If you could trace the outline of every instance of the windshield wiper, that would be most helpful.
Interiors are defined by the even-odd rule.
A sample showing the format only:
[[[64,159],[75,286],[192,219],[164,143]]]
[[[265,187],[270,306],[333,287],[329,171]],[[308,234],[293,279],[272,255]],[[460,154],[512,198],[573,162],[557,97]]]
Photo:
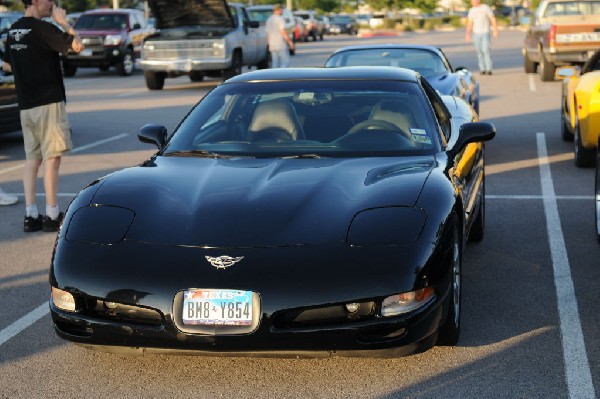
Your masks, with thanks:
[[[231,158],[231,156],[216,153],[205,150],[189,150],[185,151],[175,151],[161,154],[164,156],[193,157],[208,158]]]

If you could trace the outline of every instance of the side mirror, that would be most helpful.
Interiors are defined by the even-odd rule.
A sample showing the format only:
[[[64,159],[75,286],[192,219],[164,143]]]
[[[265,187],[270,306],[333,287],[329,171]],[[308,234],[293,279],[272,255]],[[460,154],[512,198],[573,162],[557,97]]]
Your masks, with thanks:
[[[562,67],[557,68],[555,72],[555,78],[557,79],[561,79],[570,78],[577,75],[577,71],[576,67],[572,66],[560,66]]]
[[[155,144],[159,150],[163,148],[167,140],[167,130],[165,126],[154,124],[147,124],[140,128],[138,133],[138,137],[139,141],[146,143]]]
[[[260,24],[258,21],[253,20],[249,20],[247,23],[247,26],[251,28],[259,28]]]
[[[470,122],[462,125],[459,131],[459,135],[454,145],[449,151],[450,155],[453,157],[465,148],[467,144],[477,142],[489,141],[495,137],[496,129],[492,123],[482,122]]]
[[[141,29],[141,25],[139,23],[135,23],[133,26],[132,30],[136,30]]]

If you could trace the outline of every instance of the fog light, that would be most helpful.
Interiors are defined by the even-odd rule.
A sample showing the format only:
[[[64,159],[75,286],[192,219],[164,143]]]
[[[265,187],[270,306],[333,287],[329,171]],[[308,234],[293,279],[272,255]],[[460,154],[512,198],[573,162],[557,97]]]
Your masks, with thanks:
[[[358,311],[360,307],[360,304],[358,303],[349,303],[344,305],[347,312],[352,313],[354,313]]]
[[[115,56],[115,57],[119,55],[119,50],[113,50],[113,56]]]
[[[385,298],[381,307],[381,315],[384,317],[394,316],[411,312],[427,304],[435,298],[435,294],[432,287],[427,287],[418,290],[394,295]]]
[[[105,307],[109,309],[115,309],[117,307],[117,303],[113,302],[104,302]]]
[[[52,300],[54,305],[58,308],[62,310],[73,312],[76,310],[75,301],[73,295],[66,291],[58,289],[59,288],[52,287]]]

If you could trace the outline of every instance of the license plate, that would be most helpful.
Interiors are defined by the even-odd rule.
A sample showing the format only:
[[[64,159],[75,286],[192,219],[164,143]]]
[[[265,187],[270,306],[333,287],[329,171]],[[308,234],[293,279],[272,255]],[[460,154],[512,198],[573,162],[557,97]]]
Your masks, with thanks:
[[[253,313],[252,308],[253,304],[251,291],[228,290],[214,289],[196,289],[184,291],[184,296],[182,314],[183,323],[190,325],[216,325],[247,326],[252,324],[252,317]]]
[[[82,56],[91,56],[93,55],[93,51],[90,49],[86,49],[82,50],[79,54]]]

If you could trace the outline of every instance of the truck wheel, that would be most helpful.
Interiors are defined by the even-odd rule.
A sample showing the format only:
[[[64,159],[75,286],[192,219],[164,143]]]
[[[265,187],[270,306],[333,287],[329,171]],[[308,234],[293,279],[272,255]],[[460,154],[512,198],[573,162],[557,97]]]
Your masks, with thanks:
[[[66,77],[71,77],[75,75],[77,70],[77,66],[64,62],[62,63],[63,75]]]
[[[166,77],[166,73],[160,72],[144,71],[144,75],[147,87],[150,90],[162,90],[164,86],[164,82]]]
[[[574,145],[575,165],[579,167],[592,167],[595,165],[596,157],[596,148],[588,149],[583,146],[581,140],[581,133],[579,123],[579,121],[577,121],[574,134]]]
[[[257,69],[270,69],[272,66],[272,61],[270,52],[267,50],[265,59],[264,59],[258,64],[257,65]]]
[[[531,60],[526,52],[524,56],[524,65],[525,73],[536,73],[537,71],[537,63]]]
[[[192,71],[189,76],[191,81],[194,82],[199,82],[203,80],[204,78],[204,74],[201,72],[196,71]]]
[[[129,48],[124,55],[122,61],[118,64],[117,69],[120,76],[131,76],[133,72],[134,68],[134,57],[133,53]]]
[[[555,79],[555,74],[556,66],[547,60],[545,56],[541,53],[541,59],[540,66],[539,70],[542,82],[543,81],[554,81]]]
[[[230,78],[238,75],[242,73],[242,55],[240,51],[235,51],[233,54],[231,67],[223,72],[223,79],[226,80]]]

